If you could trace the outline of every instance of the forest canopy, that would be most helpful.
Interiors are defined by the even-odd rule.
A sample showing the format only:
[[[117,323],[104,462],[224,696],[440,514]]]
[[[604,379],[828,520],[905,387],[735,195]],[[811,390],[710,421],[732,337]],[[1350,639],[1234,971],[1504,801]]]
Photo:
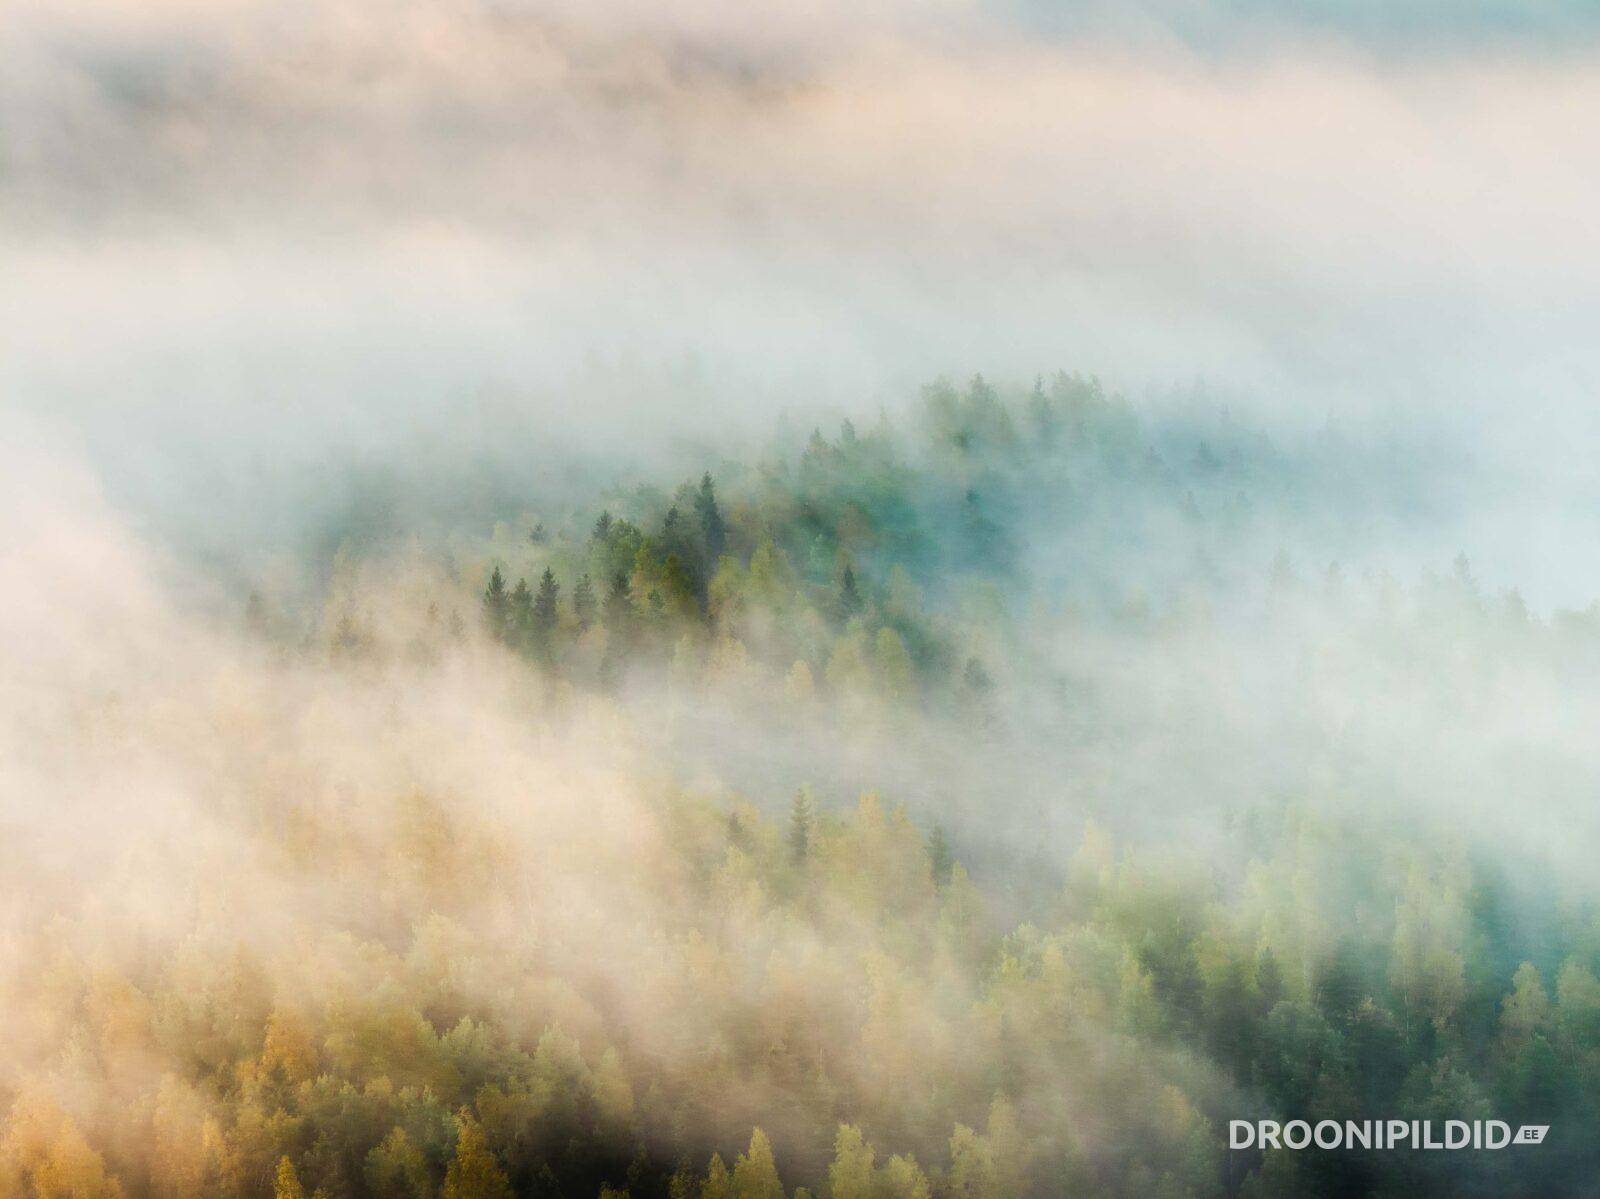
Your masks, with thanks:
[[[1087,377],[1062,374],[1030,386],[935,382],[908,418],[778,433],[763,456],[709,457],[689,477],[598,480],[558,510],[517,510],[441,533],[347,530],[336,553],[291,576],[264,577],[198,611],[164,593],[163,563],[82,498],[72,528],[18,529],[19,584],[48,614],[5,628],[15,659],[7,781],[40,802],[6,814],[0,1196],[477,1199],[512,1195],[646,1199],[1003,1199],[1014,1196],[1540,1196],[1578,1192],[1600,1165],[1600,924],[1583,868],[1593,824],[1596,610],[1536,613],[1515,593],[1489,594],[1453,546],[1404,575],[1376,533],[1415,499],[1372,447],[1326,439],[1285,445],[1216,404],[1146,412]],[[1538,1151],[1228,1151],[1227,1121],[1393,1118],[1551,1124]]]

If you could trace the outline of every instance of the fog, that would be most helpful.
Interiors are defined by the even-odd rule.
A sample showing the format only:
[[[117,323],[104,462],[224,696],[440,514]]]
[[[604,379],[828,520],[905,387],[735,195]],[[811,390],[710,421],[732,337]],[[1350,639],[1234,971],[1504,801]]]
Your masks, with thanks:
[[[1593,590],[1592,568],[1551,563],[1556,536],[1519,536],[1593,500],[1581,452],[1592,430],[1596,160],[1587,143],[1600,98],[1582,6],[1534,22],[1490,9],[1455,23],[1420,7],[1387,31],[1364,9],[1146,6],[1138,20],[1071,5],[1037,31],[1023,12],[966,5],[813,5],[757,20],[733,6],[372,5],[358,2],[278,13],[269,5],[15,5],[3,42],[4,384],[10,402],[63,420],[138,504],[182,486],[173,463],[214,465],[220,486],[283,486],[285,463],[374,457],[412,472],[418,441],[469,456],[490,436],[459,434],[455,415],[488,390],[516,396],[514,433],[637,453],[820,402],[868,415],[942,372],[1025,378],[1061,367],[1094,372],[1135,393],[1203,379],[1233,401],[1298,426],[1349,421],[1443,438],[1479,459],[1532,507],[1481,532],[1516,581],[1573,604]],[[223,510],[260,511],[250,495],[215,495]],[[203,531],[213,544],[251,532],[226,524]],[[1223,32],[1190,37],[1189,16]]]
[[[783,1196],[867,1199],[1041,1195],[1560,1194],[1591,1176],[1600,962],[1593,874],[1599,493],[1594,478],[1600,319],[1600,27],[1588,4],[1036,3],[643,2],[14,0],[0,29],[0,1075],[0,1196]],[[1217,1133],[1229,1118],[1466,1113],[1558,1124],[1543,1172],[1226,1154]]]

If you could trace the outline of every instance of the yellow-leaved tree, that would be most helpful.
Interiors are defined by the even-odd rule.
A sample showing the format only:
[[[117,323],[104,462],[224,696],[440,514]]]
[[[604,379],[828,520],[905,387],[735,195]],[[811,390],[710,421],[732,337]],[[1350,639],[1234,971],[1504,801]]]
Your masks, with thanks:
[[[455,1156],[448,1168],[440,1199],[515,1199],[509,1182],[488,1146],[482,1127],[467,1108],[463,1107],[457,1114],[458,1135]]]

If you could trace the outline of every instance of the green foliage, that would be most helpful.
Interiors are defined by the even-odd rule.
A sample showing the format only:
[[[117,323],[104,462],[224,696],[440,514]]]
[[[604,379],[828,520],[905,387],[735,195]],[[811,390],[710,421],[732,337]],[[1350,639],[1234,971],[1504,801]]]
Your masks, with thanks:
[[[558,618],[558,597],[560,588],[551,569],[546,568],[541,577],[537,595],[533,602],[531,617],[532,627],[538,645],[545,649],[550,646]]]
[[[773,1156],[772,1146],[766,1135],[759,1127],[752,1132],[748,1152],[739,1156],[731,1177],[731,1193],[734,1199],[785,1199],[785,1191],[780,1181]]]
[[[573,596],[573,605],[574,613],[580,633],[586,631],[593,623],[597,608],[593,585],[588,574],[584,573],[575,584]]]
[[[810,852],[814,823],[814,807],[810,793],[805,787],[795,793],[792,803],[787,838],[790,861],[797,865],[803,865]]]
[[[504,578],[498,563],[493,568],[482,599],[482,609],[484,626],[489,635],[497,639],[504,639],[509,631],[510,599],[506,590]]]
[[[1588,1131],[1600,1117],[1600,947],[1592,905],[1536,889],[1512,895],[1500,871],[1420,816],[1337,821],[1347,791],[1404,810],[1409,775],[1384,775],[1350,745],[1414,700],[1468,710],[1500,682],[1588,669],[1600,639],[1592,614],[1539,623],[1517,602],[1489,604],[1464,560],[1411,595],[1350,565],[1310,575],[1239,534],[1262,504],[1315,510],[1278,455],[1219,420],[1198,431],[1148,427],[1095,380],[1061,374],[1013,396],[983,379],[934,385],[908,427],[820,432],[773,461],[609,496],[530,536],[464,540],[459,577],[418,601],[430,663],[483,661],[447,643],[439,612],[479,601],[484,632],[558,696],[608,689],[604,711],[622,709],[634,679],[649,734],[696,760],[685,709],[769,719],[790,734],[823,802],[793,779],[723,804],[654,784],[646,854],[620,926],[587,940],[576,920],[594,896],[575,892],[556,913],[530,910],[522,888],[569,845],[515,840],[527,812],[498,825],[472,805],[394,798],[390,820],[356,820],[332,797],[276,801],[268,824],[315,846],[330,889],[353,870],[378,898],[305,951],[312,1001],[296,1003],[215,963],[160,962],[133,979],[61,958],[47,963],[59,1028],[62,1060],[81,1072],[160,1062],[164,1085],[120,1077],[133,1130],[100,1140],[96,1121],[31,1093],[9,1095],[0,1194],[146,1194],[305,1199],[305,1185],[341,1199],[593,1195],[711,1199],[1010,1199],[1015,1196],[1534,1196],[1600,1171]],[[1230,1117],[1285,1120],[1378,1116],[1528,1119],[1559,1131],[1517,1174],[1470,1156],[1227,1154],[1221,1131]],[[1048,812],[1013,803],[1014,759],[1070,763],[1048,798],[1111,827],[1138,827],[1148,756],[1178,746],[1165,813],[1180,829],[1182,864],[1090,825],[1076,849],[1044,835]],[[1272,630],[1292,660],[1268,702],[1293,707],[1292,744],[1248,742],[1273,769],[1233,774],[1229,689],[1242,646]],[[860,748],[903,740],[934,764],[902,789],[929,823],[868,791],[854,811],[836,801]],[[315,642],[381,661],[385,632],[353,585],[331,596]],[[1374,716],[1339,703],[1341,674],[1434,687]],[[1200,796],[1209,775],[1264,799],[1212,827]],[[1048,511],[1069,550],[1025,558]],[[1037,848],[1038,861],[996,860],[1002,838]],[[947,764],[958,802],[933,810]],[[956,770],[992,738],[982,773]]]
[[[394,1196],[398,1199],[432,1199],[434,1193],[427,1162],[423,1154],[410,1140],[404,1128],[396,1127],[367,1156],[363,1175],[368,1189],[374,1195]]]

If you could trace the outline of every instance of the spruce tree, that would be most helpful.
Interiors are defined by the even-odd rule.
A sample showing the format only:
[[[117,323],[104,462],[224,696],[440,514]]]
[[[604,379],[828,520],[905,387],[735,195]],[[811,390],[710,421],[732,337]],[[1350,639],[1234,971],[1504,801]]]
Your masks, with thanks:
[[[580,631],[586,632],[593,623],[596,610],[596,600],[589,574],[585,573],[580,578],[575,586],[573,596],[573,606]]]
[[[809,855],[814,821],[814,808],[808,788],[800,788],[793,799],[787,839],[790,860],[797,865],[803,863]]]
[[[552,644],[554,632],[558,617],[558,599],[559,587],[550,568],[545,568],[532,609],[532,625],[540,648],[548,651]]]
[[[731,1179],[733,1192],[737,1199],[787,1199],[776,1168],[770,1141],[764,1131],[758,1127],[753,1130],[748,1152],[738,1157]]]
[[[703,477],[694,503],[704,539],[708,574],[714,570],[724,548],[726,537],[726,526],[717,506],[712,478],[708,471]]]
[[[625,642],[632,637],[635,612],[628,575],[624,572],[618,572],[612,579],[603,607],[603,622],[614,642]]]
[[[852,566],[847,563],[843,568],[834,602],[834,613],[837,623],[841,625],[845,624],[862,609],[863,603]]]
[[[620,681],[626,658],[636,636],[636,615],[628,575],[619,571],[613,577],[602,607],[602,619],[607,635],[606,649],[600,667],[600,681],[605,688],[612,689]]]
[[[679,554],[674,552],[667,555],[661,569],[662,586],[673,602],[674,608],[680,610],[699,601],[700,597],[696,578]]]
[[[501,569],[497,563],[492,572],[482,600],[482,608],[485,628],[489,635],[497,640],[504,640],[507,633],[509,609],[509,598]]]
[[[533,627],[533,598],[525,580],[520,577],[510,596],[506,621],[505,641],[520,648],[526,648],[531,642]]]

